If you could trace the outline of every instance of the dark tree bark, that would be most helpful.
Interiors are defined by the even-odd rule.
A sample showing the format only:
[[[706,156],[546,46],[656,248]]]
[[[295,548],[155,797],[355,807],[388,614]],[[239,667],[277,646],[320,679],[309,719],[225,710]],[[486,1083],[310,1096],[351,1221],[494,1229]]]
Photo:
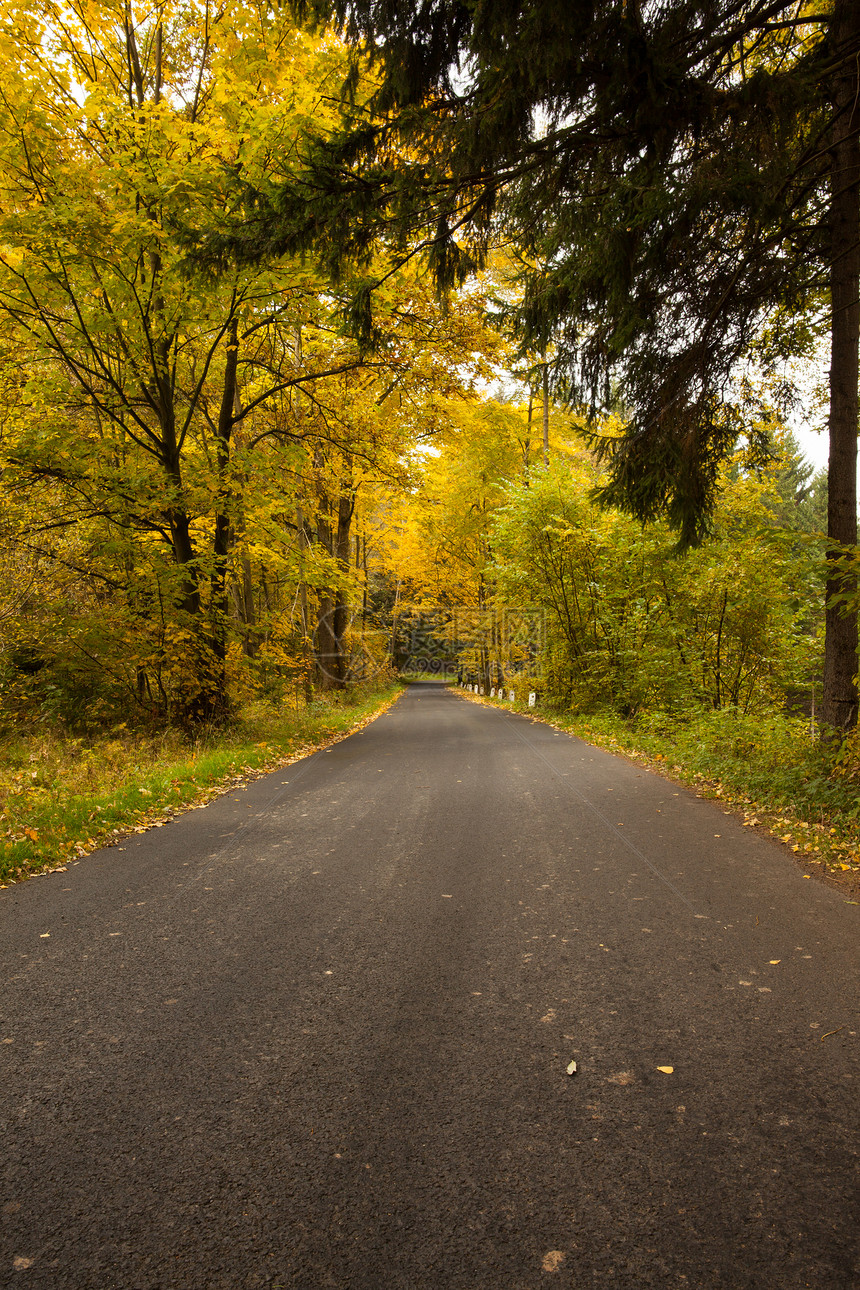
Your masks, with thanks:
[[[218,485],[214,523],[212,586],[212,633],[219,649],[223,656],[224,632],[228,610],[227,571],[231,542],[231,525],[230,506],[232,495],[229,473],[232,433],[235,419],[238,361],[238,320],[234,317],[229,328],[225,367],[218,421],[216,429],[216,445]]]
[[[337,489],[337,503],[333,501],[323,480],[323,455],[318,449],[315,460],[318,473],[318,500],[317,541],[333,558],[344,575],[348,577],[351,571],[351,529],[356,497],[351,485],[352,462],[347,453],[344,457],[341,479]],[[323,588],[319,593],[316,638],[317,682],[321,689],[342,689],[347,682],[348,664],[345,651],[345,639],[349,615],[347,598],[342,588]]]
[[[350,567],[351,526],[355,505],[355,496],[349,493],[342,493],[338,500],[337,528],[335,542],[335,555],[341,569],[347,572]],[[346,656],[345,638],[349,623],[349,608],[345,593],[341,589],[335,595],[334,622],[334,634],[339,656],[338,663],[338,674],[341,686],[347,681],[348,663]]]
[[[860,345],[860,110],[857,60],[841,58],[835,79],[831,185],[831,257],[830,278],[832,319],[830,383],[828,505],[829,570],[827,579],[826,640],[821,717],[822,726],[844,731],[856,723],[858,699],[856,682],[858,638],[856,603],[857,580],[845,575],[836,563],[843,548],[857,546],[858,349]],[[855,48],[860,37],[860,9],[854,0],[837,0],[833,21],[835,54]]]

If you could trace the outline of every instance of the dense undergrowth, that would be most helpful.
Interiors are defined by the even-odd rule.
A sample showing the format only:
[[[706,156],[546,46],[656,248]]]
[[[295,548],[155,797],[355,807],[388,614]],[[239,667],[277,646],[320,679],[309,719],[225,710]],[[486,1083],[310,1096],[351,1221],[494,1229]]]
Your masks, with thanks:
[[[183,809],[203,803],[243,779],[287,763],[356,728],[394,700],[402,687],[392,681],[382,686],[319,696],[309,705],[291,709],[260,702],[248,705],[230,725],[190,739],[175,729],[148,736],[121,727],[103,735],[74,736],[64,729],[39,725],[7,735],[0,749],[0,885],[62,866],[133,831],[156,826]]]

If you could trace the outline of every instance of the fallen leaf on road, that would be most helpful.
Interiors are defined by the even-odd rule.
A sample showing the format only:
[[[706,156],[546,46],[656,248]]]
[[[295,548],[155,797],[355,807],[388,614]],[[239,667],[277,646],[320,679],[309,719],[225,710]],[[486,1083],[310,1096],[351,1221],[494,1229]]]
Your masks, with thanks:
[[[658,1071],[668,1074],[674,1073],[674,1067],[670,1065],[663,1066],[657,1066]]]
[[[44,939],[50,937],[51,933],[49,932],[45,932],[47,933],[40,934],[40,938]]]
[[[775,960],[771,960],[768,962],[772,965],[776,965],[780,963],[781,962],[780,958]]]
[[[568,1075],[573,1075],[577,1073],[577,1065],[576,1061],[571,1061],[568,1065],[566,1069]]]

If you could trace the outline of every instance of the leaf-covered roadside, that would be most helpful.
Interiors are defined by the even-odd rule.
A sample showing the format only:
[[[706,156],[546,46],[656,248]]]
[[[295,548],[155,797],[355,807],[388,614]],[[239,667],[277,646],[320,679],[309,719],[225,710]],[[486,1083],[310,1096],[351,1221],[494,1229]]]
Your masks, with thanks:
[[[99,847],[115,845],[131,833],[162,826],[180,812],[203,804],[243,783],[302,758],[349,735],[381,714],[403,693],[400,684],[392,683],[356,695],[352,702],[331,695],[297,711],[278,712],[263,705],[252,705],[232,727],[191,743],[176,731],[151,739],[119,732],[87,742],[40,732],[8,744],[0,762],[0,886],[66,867]]]
[[[609,711],[588,714],[548,711],[538,715],[527,707],[527,696],[515,703],[468,694],[475,701],[516,710],[613,753],[622,755],[721,803],[747,827],[762,829],[791,850],[807,872],[839,885],[849,899],[860,899],[860,741],[853,735],[836,754],[811,736],[808,720],[779,713],[747,718],[733,710],[671,717],[664,713],[651,713],[631,722]]]

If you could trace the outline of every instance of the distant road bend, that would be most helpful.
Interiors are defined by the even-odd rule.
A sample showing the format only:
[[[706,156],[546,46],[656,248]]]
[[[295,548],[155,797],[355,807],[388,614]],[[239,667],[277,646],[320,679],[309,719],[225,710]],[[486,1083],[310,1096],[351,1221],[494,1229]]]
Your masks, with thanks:
[[[769,1290],[860,1288],[858,1186],[860,908],[800,873],[778,847],[674,784],[528,719],[468,702],[438,684],[415,685],[378,721],[342,743],[59,873],[0,891],[2,1116],[0,1285],[55,1290],[236,1290],[254,1287],[351,1290],[528,1290],[595,1287]]]

